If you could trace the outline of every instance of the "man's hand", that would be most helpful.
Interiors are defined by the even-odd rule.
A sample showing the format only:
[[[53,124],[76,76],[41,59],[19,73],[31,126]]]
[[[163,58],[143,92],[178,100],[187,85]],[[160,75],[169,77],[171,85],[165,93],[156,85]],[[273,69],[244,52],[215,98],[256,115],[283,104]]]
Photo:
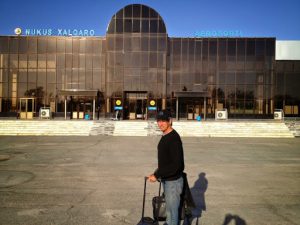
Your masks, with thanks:
[[[152,182],[156,182],[157,180],[155,176],[153,175],[155,174],[152,174],[148,176],[149,181]]]

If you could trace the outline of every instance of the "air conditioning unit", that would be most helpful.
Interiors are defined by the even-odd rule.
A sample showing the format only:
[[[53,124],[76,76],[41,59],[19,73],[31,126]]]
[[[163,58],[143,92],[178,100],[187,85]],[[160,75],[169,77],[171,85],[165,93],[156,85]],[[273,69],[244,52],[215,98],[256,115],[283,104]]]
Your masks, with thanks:
[[[277,120],[283,120],[284,118],[284,114],[282,109],[275,109],[274,112],[274,119]]]
[[[50,120],[50,108],[41,108],[40,111],[40,118],[47,118],[48,119],[49,118]]]
[[[228,118],[228,114],[227,109],[223,109],[221,110],[216,110],[215,115],[215,119],[218,120],[227,120]]]

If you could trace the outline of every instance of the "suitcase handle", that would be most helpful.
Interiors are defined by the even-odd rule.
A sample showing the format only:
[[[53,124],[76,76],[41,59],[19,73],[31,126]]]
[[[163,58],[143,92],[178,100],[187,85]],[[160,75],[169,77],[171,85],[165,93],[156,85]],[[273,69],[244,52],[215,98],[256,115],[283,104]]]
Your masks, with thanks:
[[[144,214],[145,202],[146,189],[146,185],[148,177],[145,176],[144,179],[144,188],[143,201],[142,216],[142,220],[144,218]]]

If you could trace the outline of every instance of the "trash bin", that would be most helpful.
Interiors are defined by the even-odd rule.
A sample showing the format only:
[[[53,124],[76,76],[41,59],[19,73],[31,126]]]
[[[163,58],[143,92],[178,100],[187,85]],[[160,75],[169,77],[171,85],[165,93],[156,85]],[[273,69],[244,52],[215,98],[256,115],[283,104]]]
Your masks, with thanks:
[[[85,120],[90,120],[90,115],[89,114],[85,114],[85,118],[84,116]]]
[[[201,121],[201,119],[202,119],[200,115],[199,114],[196,118],[197,121]]]

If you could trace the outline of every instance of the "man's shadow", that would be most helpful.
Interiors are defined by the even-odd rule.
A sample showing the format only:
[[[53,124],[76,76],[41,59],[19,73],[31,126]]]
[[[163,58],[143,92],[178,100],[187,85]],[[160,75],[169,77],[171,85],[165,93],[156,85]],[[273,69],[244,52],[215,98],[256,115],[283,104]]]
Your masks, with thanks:
[[[235,223],[235,225],[246,225],[246,221],[242,218],[237,215],[227,214],[225,217],[223,224],[223,225],[227,225],[231,223],[231,221],[234,221]]]
[[[196,220],[196,225],[199,225],[199,219],[203,213],[201,212],[206,210],[205,195],[205,193],[208,187],[208,181],[205,176],[207,175],[203,172],[202,171],[199,175],[198,179],[195,182],[193,187],[191,188],[190,188],[195,204],[196,207],[193,209],[191,209],[191,213],[187,219],[185,220],[184,225],[188,225],[192,224],[193,220],[197,219]]]

